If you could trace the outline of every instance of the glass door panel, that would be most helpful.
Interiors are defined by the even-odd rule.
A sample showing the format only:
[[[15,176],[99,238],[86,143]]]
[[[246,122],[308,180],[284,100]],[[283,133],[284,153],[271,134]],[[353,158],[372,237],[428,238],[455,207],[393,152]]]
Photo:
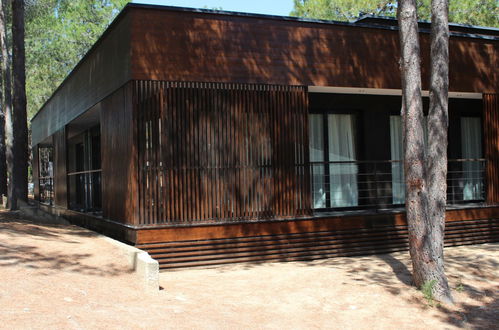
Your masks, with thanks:
[[[311,114],[309,117],[309,150],[311,166],[311,178],[312,200],[312,208],[326,208],[325,176],[324,167],[324,133],[323,126],[324,128],[323,115],[317,114]],[[314,162],[322,162],[318,163],[314,164]]]
[[[476,160],[483,158],[482,145],[481,118],[477,117],[461,117],[461,149],[463,161],[462,165],[463,191],[463,200],[480,200],[484,199],[484,192],[481,163]]]
[[[330,197],[330,207],[349,207],[358,205],[358,185],[357,181],[358,169],[355,146],[355,127],[354,116],[350,114],[330,114],[327,116],[328,124],[328,147],[329,173]]]

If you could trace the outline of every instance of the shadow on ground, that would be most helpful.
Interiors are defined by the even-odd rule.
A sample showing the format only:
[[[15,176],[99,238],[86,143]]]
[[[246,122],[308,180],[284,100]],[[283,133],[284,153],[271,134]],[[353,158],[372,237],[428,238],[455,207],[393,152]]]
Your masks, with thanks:
[[[467,253],[463,252],[457,248],[446,249],[446,271],[452,290],[457,302],[455,306],[431,306],[423,297],[422,293],[414,291],[411,275],[411,264],[408,252],[400,252],[378,255],[334,258],[311,261],[295,262],[298,266],[307,267],[323,266],[345,271],[348,279],[343,283],[337,283],[337,285],[346,285],[353,284],[366,287],[373,286],[381,287],[393,295],[401,295],[402,291],[413,290],[414,294],[405,295],[410,302],[416,304],[422,311],[434,308],[440,318],[449,325],[474,329],[495,329],[499,320],[498,314],[499,306],[499,290],[493,286],[492,281],[497,281],[497,269],[499,269],[499,263],[496,257],[499,251],[499,244],[479,244],[466,247]],[[229,272],[233,269],[239,268],[248,269],[256,267],[259,263],[249,263],[244,265],[222,266],[217,271],[224,272]]]
[[[105,248],[105,242],[99,241],[94,250],[87,244],[97,244],[91,241],[85,241],[85,238],[97,238],[98,234],[76,226],[66,225],[35,224],[22,218],[18,212],[12,212],[0,211],[0,260],[0,267],[22,267],[26,269],[44,271],[60,271],[80,273],[85,275],[104,276],[115,276],[130,272],[125,267],[109,261],[102,266],[92,265],[99,252],[98,248]]]

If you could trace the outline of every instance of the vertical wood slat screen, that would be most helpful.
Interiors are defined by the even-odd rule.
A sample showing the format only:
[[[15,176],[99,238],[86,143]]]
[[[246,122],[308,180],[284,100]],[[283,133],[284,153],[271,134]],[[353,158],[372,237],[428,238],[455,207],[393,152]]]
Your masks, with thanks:
[[[255,220],[292,217],[310,214],[310,197],[308,163],[307,99],[305,87],[235,84],[137,81],[135,86],[138,142],[139,196],[139,224],[146,225],[177,223]]]
[[[487,202],[492,204],[499,203],[499,94],[483,94],[484,118],[484,128],[485,146],[487,162]]]

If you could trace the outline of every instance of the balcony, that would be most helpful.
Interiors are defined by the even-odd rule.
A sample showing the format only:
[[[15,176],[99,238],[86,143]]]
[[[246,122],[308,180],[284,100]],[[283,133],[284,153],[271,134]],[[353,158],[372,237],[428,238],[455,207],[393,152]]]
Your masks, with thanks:
[[[378,210],[402,207],[405,202],[405,181],[402,161],[334,161],[332,162],[310,162],[312,198],[312,208],[318,211],[339,210],[352,210],[373,209]],[[486,185],[485,178],[486,159],[451,159],[448,164],[447,187],[447,205],[461,205],[469,203],[480,203],[484,201],[486,196],[485,189]]]

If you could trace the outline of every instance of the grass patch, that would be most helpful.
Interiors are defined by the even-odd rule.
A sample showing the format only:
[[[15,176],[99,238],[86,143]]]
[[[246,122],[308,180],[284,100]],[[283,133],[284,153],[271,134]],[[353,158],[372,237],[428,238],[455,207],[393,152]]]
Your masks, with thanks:
[[[460,278],[459,281],[455,288],[456,291],[458,292],[462,292],[466,289],[465,288]]]
[[[421,292],[422,290],[423,295],[427,302],[429,306],[433,307],[436,305],[433,293],[433,289],[435,285],[438,281],[434,279],[424,283],[421,287]]]

